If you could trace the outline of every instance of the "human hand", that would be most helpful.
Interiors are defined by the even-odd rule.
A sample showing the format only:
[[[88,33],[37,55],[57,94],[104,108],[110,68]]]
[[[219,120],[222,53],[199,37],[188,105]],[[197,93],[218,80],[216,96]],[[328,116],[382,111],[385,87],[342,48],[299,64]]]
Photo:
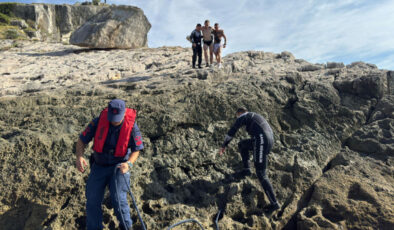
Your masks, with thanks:
[[[82,174],[85,170],[86,165],[87,167],[87,163],[86,161],[82,156],[78,156],[80,157],[77,157],[76,162],[76,166],[79,172],[80,171]]]
[[[196,44],[194,43],[191,45],[194,47],[196,47]]]
[[[225,150],[225,147],[224,149],[223,147],[219,149],[219,156],[222,156]]]
[[[124,174],[128,172],[129,170],[129,164],[128,166],[127,162],[123,163],[121,163],[121,164],[117,166],[120,170],[122,174]]]
[[[224,43],[223,48],[226,48],[226,44],[225,45]]]

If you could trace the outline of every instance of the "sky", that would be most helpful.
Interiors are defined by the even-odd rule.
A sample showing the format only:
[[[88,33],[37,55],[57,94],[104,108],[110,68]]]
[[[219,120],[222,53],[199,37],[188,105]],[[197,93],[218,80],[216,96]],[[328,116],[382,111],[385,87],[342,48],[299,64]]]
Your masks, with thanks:
[[[207,18],[213,23],[218,22],[228,38],[227,47],[223,50],[224,55],[235,52],[253,50],[279,53],[283,51],[289,51],[297,58],[301,58],[313,63],[340,62],[347,64],[358,61],[362,61],[375,64],[380,68],[394,70],[394,0],[388,0],[232,0],[106,0],[110,4],[124,4],[137,6],[142,9],[152,25],[148,38],[148,47],[173,46],[189,47],[190,43],[186,39],[197,23],[203,23]],[[46,3],[59,4],[72,4],[83,1],[63,0],[0,0],[0,2]]]

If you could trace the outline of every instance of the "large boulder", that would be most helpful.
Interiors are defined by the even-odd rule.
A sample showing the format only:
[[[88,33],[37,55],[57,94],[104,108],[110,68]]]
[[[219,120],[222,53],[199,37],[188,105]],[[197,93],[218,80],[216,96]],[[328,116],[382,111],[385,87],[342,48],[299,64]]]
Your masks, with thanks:
[[[85,47],[96,48],[132,48],[147,47],[147,34],[151,27],[149,22],[141,9],[130,6],[112,6],[114,7],[105,8],[85,23],[71,35],[70,42],[72,44]]]
[[[73,5],[33,4],[9,3],[0,3],[0,11],[12,20],[5,23],[21,28],[30,38],[43,41],[68,43],[71,33],[78,28],[94,15],[101,11],[101,9],[109,7],[105,5],[96,6],[92,5]]]

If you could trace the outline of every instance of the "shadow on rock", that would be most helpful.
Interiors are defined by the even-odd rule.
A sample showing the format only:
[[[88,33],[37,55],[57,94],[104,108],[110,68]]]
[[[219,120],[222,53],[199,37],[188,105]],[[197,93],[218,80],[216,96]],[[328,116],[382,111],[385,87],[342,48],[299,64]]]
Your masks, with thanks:
[[[131,83],[135,82],[146,81],[152,78],[153,77],[145,76],[132,76],[134,77],[125,78],[117,80],[110,80],[102,82],[101,84],[108,85],[106,84],[121,83],[128,83],[132,82]]]
[[[30,229],[42,229],[43,226],[48,226],[57,216],[53,216],[49,217],[47,210],[50,207],[34,203],[26,199],[22,198],[17,201],[15,206],[4,213],[0,217],[0,223],[1,229],[13,230]]]
[[[48,56],[53,57],[59,57],[66,56],[72,54],[76,54],[92,52],[99,51],[104,51],[113,50],[113,48],[87,48],[85,49],[67,49],[59,51],[42,53],[19,53],[17,54],[26,56],[35,57]]]
[[[241,181],[243,179],[234,174],[226,174],[224,178],[217,181],[209,181],[201,179],[192,180],[187,182],[183,181],[177,181],[174,183],[167,183],[167,180],[163,179],[163,174],[165,170],[161,171],[159,168],[158,172],[152,172],[151,177],[153,182],[145,186],[144,194],[141,199],[148,200],[157,200],[163,198],[165,198],[169,204],[184,204],[189,206],[193,206],[197,208],[206,208],[210,206],[217,206],[218,210],[222,210],[222,215],[225,211],[227,205],[238,192],[247,193],[249,192],[244,189],[249,190],[253,189],[247,186],[243,188],[243,191],[237,191],[239,190],[238,186],[233,186],[232,183]]]

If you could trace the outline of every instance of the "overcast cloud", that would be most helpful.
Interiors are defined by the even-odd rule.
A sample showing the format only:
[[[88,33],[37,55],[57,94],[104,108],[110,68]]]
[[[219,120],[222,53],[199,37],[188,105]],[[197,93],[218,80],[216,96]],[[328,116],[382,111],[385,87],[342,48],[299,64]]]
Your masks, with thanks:
[[[204,19],[209,19],[211,23],[218,22],[228,38],[228,46],[223,53],[227,54],[233,52],[252,50],[259,50],[273,52],[290,51],[297,57],[312,62],[324,63],[330,61],[350,63],[356,61],[363,61],[376,64],[381,68],[394,70],[394,0],[305,0],[300,1],[288,0],[239,0],[235,1],[223,0],[210,1],[206,0],[107,0],[107,3],[135,5],[143,9],[152,25],[148,37],[149,47],[170,46],[191,46],[185,38],[194,28],[197,23],[203,23]],[[24,0],[19,2],[74,3],[78,1],[57,0],[29,1]]]

